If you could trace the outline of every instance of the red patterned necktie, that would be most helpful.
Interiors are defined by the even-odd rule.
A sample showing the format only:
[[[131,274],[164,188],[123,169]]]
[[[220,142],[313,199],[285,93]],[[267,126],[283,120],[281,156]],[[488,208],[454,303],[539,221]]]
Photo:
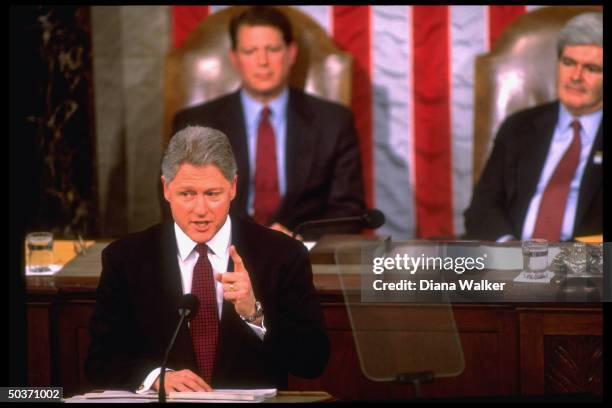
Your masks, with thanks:
[[[206,244],[197,244],[196,249],[199,255],[198,259],[193,269],[192,286],[192,294],[196,296],[200,302],[200,306],[199,311],[190,323],[191,333],[197,363],[201,376],[206,383],[210,385],[217,347],[219,330],[218,308],[217,304],[214,277],[211,264],[207,256],[208,248]]]
[[[553,242],[560,241],[562,225],[566,207],[567,199],[571,183],[578,165],[581,153],[580,124],[579,120],[574,120],[571,125],[573,129],[573,138],[571,143],[555,170],[547,185],[541,200],[538,215],[533,234],[533,238],[543,238]]]
[[[254,216],[255,221],[262,225],[268,225],[279,204],[280,200],[277,169],[276,147],[274,131],[269,120],[270,111],[268,107],[264,107],[261,114],[261,118],[258,129],[257,138],[255,181]]]

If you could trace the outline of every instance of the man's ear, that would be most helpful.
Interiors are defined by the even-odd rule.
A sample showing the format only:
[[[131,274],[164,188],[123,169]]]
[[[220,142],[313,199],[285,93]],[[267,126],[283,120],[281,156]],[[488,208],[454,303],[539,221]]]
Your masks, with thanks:
[[[288,47],[289,59],[290,66],[293,66],[296,61],[298,52],[298,48],[297,43],[296,41],[292,41],[289,45]]]
[[[164,197],[168,202],[170,201],[169,196],[170,198],[169,184],[170,183],[166,182],[165,178],[162,174],[161,178],[162,186],[163,184]]]
[[[238,176],[237,175],[233,177],[235,178],[231,184],[230,191],[230,201],[234,199],[236,195],[237,189],[237,180]]]
[[[235,50],[231,49],[228,51],[228,55],[232,64],[237,71],[238,69],[238,62],[237,51]]]

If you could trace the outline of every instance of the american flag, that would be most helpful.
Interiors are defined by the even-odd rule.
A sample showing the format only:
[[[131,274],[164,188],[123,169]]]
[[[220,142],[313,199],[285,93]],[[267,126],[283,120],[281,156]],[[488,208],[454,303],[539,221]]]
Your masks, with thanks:
[[[339,48],[352,54],[354,58],[352,107],[360,140],[368,207],[377,207],[386,214],[386,224],[376,232],[398,239],[426,238],[436,236],[458,236],[464,233],[463,214],[470,201],[473,187],[472,180],[474,75],[474,62],[477,55],[488,52],[506,27],[519,16],[542,6],[511,5],[445,6],[406,5],[392,6],[303,5],[295,6],[318,22]],[[173,28],[173,46],[177,48],[204,18],[228,6],[174,6],[172,10]]]

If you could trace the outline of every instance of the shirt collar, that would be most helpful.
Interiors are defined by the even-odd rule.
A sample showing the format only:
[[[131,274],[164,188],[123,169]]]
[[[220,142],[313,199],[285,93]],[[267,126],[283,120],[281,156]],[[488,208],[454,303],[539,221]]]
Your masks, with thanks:
[[[242,104],[246,113],[249,124],[258,124],[259,120],[259,114],[265,105],[252,97],[243,89],[241,89],[240,94]],[[267,106],[269,107],[272,112],[271,120],[276,120],[274,119],[285,117],[289,95],[289,91],[287,87],[285,88],[278,97],[268,102]]]
[[[222,256],[225,252],[229,251],[229,248],[231,240],[231,217],[228,215],[224,224],[218,232],[206,243],[213,253],[218,256]],[[174,227],[178,250],[181,261],[184,261],[193,251],[197,243],[189,238],[181,228],[175,222]]]
[[[603,109],[600,109],[594,112],[584,115],[575,118],[565,107],[562,103],[560,103],[558,124],[562,133],[569,128],[573,120],[578,119],[581,124],[582,130],[589,141],[594,140],[598,130],[603,114]]]

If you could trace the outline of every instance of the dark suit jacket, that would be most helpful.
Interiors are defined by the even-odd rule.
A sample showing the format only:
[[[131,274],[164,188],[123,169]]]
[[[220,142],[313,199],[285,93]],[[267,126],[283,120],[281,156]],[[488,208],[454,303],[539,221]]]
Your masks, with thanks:
[[[282,234],[260,226],[250,221],[232,217],[232,240],[250,275],[255,296],[263,304],[266,332],[263,342],[238,315],[230,302],[224,301],[220,326],[220,335],[211,386],[218,388],[239,387],[286,387],[288,373],[307,378],[317,377],[325,368],[329,355],[329,343],[324,328],[323,314],[312,281],[312,273],[307,251],[302,244]],[[172,222],[165,222],[112,243],[102,253],[102,272],[97,293],[97,299],[90,325],[91,343],[85,365],[86,375],[95,387],[136,389],[153,369],[160,366],[167,346],[179,320],[177,306],[182,294],[182,288],[175,235]],[[167,366],[175,370],[186,369],[197,371],[189,329],[184,325],[177,337],[175,346],[169,357]]]
[[[310,220],[361,215],[365,211],[364,191],[359,147],[351,112],[343,106],[314,97],[290,88],[287,112],[286,194],[271,222],[278,222],[292,230],[300,223]],[[243,216],[247,214],[249,179],[248,145],[240,94],[236,92],[204,104],[182,110],[174,117],[173,134],[189,125],[195,125],[213,127],[225,133],[230,140],[238,166],[238,178],[237,195],[232,204],[232,213]]]
[[[501,126],[496,137],[494,147],[474,192],[470,206],[465,213],[466,237],[476,239],[494,240],[506,234],[510,234],[519,239],[530,202],[535,192],[549,149],[558,117],[559,102],[554,102],[519,112],[510,116]],[[603,230],[603,190],[602,165],[593,163],[594,152],[602,151],[602,126],[600,125],[582,178],[574,227],[574,236],[601,234]]]

